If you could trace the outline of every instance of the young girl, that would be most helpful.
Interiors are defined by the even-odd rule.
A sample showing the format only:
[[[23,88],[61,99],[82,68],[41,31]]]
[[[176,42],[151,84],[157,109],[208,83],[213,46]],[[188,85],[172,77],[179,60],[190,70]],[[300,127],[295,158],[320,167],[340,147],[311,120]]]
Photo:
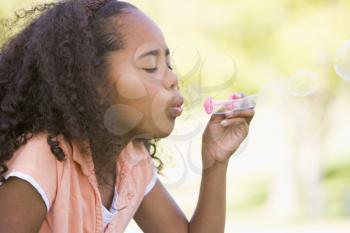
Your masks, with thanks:
[[[223,115],[212,115],[202,136],[202,154],[203,168],[201,185],[197,207],[191,219],[187,219],[157,177],[157,170],[151,158],[158,160],[160,170],[162,163],[155,155],[154,140],[168,136],[174,127],[175,119],[182,113],[183,98],[179,92],[177,77],[172,71],[169,61],[169,51],[161,31],[153,21],[131,4],[115,0],[67,0],[35,7],[20,17],[27,18],[38,11],[42,13],[16,35],[2,45],[0,57],[0,158],[0,233],[39,232],[71,233],[94,232],[123,232],[132,217],[144,232],[155,233],[210,232],[215,233],[224,232],[225,214],[226,173],[229,159],[247,135],[250,122],[254,114],[254,109]]]

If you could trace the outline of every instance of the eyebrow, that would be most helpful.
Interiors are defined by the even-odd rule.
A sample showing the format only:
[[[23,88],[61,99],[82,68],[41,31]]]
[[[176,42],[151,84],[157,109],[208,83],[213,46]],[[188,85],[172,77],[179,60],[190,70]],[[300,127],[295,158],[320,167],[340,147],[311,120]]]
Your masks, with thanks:
[[[142,54],[137,58],[139,59],[143,58],[147,56],[159,56],[160,52],[160,50],[158,49],[154,49],[156,50],[152,50]],[[166,57],[170,55],[170,53],[169,48],[166,48],[165,51],[165,55]]]

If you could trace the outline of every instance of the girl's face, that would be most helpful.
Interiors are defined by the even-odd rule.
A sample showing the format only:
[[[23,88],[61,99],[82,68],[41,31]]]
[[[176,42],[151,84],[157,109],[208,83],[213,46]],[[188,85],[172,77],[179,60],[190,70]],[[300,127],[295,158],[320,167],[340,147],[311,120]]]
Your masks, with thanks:
[[[109,55],[109,79],[111,83],[115,88],[116,92],[114,111],[115,123],[117,129],[115,133],[121,135],[126,134],[134,136],[140,136],[148,138],[159,138],[168,136],[171,132],[174,126],[175,118],[180,115],[182,111],[183,97],[179,94],[177,77],[172,71],[169,56],[169,51],[162,33],[155,23],[140,11],[135,9],[128,9],[126,12],[118,16],[113,19],[113,24],[121,33],[123,37],[124,48]]]

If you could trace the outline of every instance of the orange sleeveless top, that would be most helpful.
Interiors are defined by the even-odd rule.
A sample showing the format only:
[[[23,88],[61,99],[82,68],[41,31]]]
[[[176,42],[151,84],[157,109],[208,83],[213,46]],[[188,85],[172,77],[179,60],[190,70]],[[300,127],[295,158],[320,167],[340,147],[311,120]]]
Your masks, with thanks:
[[[54,157],[47,142],[47,132],[35,135],[17,150],[7,165],[9,169],[5,175],[6,179],[12,176],[21,178],[31,183],[41,195],[47,208],[47,215],[41,226],[39,233],[91,233],[108,232],[119,233],[123,232],[133,217],[144,197],[154,185],[157,179],[156,169],[148,151],[142,142],[133,141],[129,142],[116,159],[117,170],[115,188],[115,196],[111,208],[115,213],[110,213],[102,204],[94,169],[94,164],[91,155],[79,151],[77,145],[66,142],[61,134],[57,137],[66,155],[66,161],[60,162]],[[108,219],[103,218],[107,213]]]

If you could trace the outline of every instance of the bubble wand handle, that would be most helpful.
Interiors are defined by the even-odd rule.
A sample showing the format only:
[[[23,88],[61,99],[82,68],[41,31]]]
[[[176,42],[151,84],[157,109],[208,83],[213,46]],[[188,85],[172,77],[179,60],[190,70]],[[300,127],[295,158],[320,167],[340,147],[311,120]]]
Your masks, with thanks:
[[[258,95],[247,96],[242,98],[237,98],[233,95],[227,100],[215,100],[211,97],[209,95],[205,100],[203,106],[206,112],[206,113],[211,114],[214,112],[214,114],[224,114],[235,111],[240,110],[244,110],[253,108],[256,106],[256,102]],[[214,111],[217,106],[218,106],[217,111]]]

